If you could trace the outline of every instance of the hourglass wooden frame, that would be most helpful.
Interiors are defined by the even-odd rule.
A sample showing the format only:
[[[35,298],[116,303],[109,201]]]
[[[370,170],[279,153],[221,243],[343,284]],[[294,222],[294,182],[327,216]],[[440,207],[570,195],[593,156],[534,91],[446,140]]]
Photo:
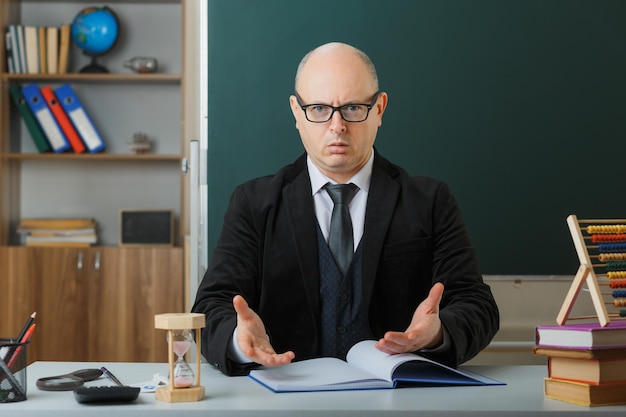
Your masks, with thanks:
[[[168,402],[189,402],[204,400],[205,392],[204,387],[200,385],[200,366],[199,353],[201,350],[201,344],[200,329],[205,327],[205,318],[204,314],[196,313],[168,313],[155,315],[155,328],[160,329],[168,330],[168,347],[169,385],[156,388],[155,397],[158,400]],[[173,346],[174,340],[173,334],[174,330],[187,330],[195,330],[196,340],[196,347],[195,362],[196,366],[195,375],[195,382],[191,387],[181,388],[174,387],[174,366],[177,356],[175,355]]]

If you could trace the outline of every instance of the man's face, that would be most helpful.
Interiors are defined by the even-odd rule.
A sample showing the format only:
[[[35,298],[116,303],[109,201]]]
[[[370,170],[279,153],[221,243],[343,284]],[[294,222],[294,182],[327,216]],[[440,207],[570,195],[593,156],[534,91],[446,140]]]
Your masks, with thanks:
[[[369,158],[387,102],[387,95],[381,92],[364,122],[348,122],[343,119],[339,111],[335,111],[330,120],[322,123],[315,123],[308,121],[295,96],[290,96],[290,103],[305,150],[317,167],[327,176],[340,183],[345,183],[362,168]],[[336,49],[332,51],[313,54],[302,69],[297,86],[297,92],[303,105],[312,104],[323,104],[337,107],[349,104],[370,104],[376,93],[374,83],[366,65],[359,56],[349,50]]]

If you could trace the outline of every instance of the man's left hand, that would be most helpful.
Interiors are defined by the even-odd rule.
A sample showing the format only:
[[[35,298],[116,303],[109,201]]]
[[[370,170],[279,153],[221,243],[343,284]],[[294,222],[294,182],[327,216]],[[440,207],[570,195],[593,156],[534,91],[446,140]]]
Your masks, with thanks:
[[[422,349],[432,349],[440,346],[443,342],[443,329],[439,315],[439,305],[443,296],[444,287],[442,283],[436,283],[431,289],[428,296],[417,308],[413,315],[411,323],[404,332],[390,331],[386,332],[383,338],[379,340],[376,344],[377,349],[389,354],[394,354],[412,352]]]

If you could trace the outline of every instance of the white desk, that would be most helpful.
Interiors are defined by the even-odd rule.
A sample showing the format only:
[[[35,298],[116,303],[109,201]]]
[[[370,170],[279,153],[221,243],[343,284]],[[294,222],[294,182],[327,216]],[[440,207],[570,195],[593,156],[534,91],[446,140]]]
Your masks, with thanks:
[[[542,384],[547,371],[547,366],[469,366],[464,368],[504,382],[506,386],[425,388],[410,388],[384,390],[296,393],[275,394],[247,377],[226,377],[207,364],[202,365],[201,383],[206,389],[206,397],[203,401],[190,403],[168,403],[156,401],[152,393],[141,393],[136,402],[120,405],[86,405],[75,402],[72,391],[60,392],[39,391],[34,384],[38,378],[71,372],[79,369],[105,366],[123,382],[128,384],[150,380],[154,373],[167,374],[167,364],[131,363],[37,362],[27,368],[27,401],[13,403],[0,403],[0,415],[29,417],[72,416],[106,417],[155,416],[206,417],[265,416],[269,417],[330,416],[363,416],[367,417],[394,416],[455,416],[459,414],[479,416],[528,416],[577,415],[626,416],[626,406],[594,407],[590,408],[544,398]],[[108,380],[97,380],[89,384],[110,385]]]

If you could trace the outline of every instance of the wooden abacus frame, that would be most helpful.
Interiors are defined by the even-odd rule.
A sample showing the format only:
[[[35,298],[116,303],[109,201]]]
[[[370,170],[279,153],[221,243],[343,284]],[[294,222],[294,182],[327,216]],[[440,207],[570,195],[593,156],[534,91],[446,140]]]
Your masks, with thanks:
[[[585,238],[582,232],[581,224],[596,225],[614,225],[619,223],[626,224],[626,219],[596,220],[578,220],[574,214],[567,217],[567,222],[577,254],[579,259],[580,265],[557,317],[557,323],[561,325],[565,324],[568,319],[588,319],[595,318],[595,316],[570,317],[570,313],[583,286],[586,282],[597,316],[598,320],[602,326],[606,326],[610,321],[610,316],[606,308],[591,258],[589,251],[589,247],[585,242]]]

